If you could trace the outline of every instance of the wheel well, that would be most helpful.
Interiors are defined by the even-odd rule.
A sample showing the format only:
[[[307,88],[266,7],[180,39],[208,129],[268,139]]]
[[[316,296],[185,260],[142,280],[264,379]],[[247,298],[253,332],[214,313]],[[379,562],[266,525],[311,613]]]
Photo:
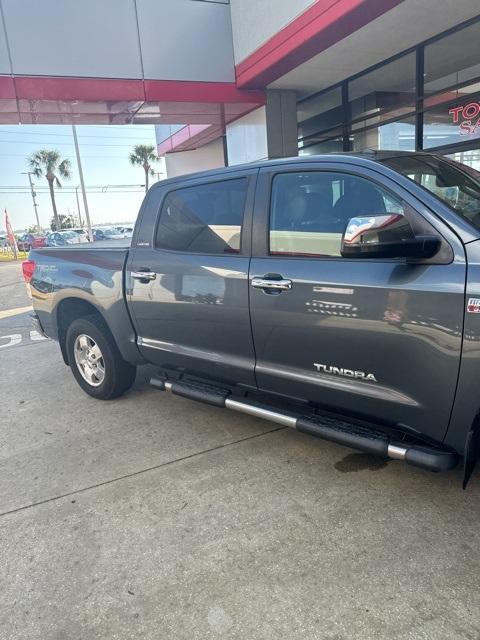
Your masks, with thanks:
[[[61,301],[58,307],[56,315],[57,317],[58,339],[65,364],[69,365],[66,347],[66,337],[68,329],[71,323],[78,318],[94,315],[103,319],[101,314],[95,306],[86,301],[74,298],[69,298]]]

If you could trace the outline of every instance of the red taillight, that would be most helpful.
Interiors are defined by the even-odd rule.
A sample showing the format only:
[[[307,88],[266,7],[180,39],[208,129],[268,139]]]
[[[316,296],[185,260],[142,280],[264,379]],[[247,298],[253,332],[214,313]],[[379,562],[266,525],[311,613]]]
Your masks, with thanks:
[[[35,269],[36,263],[32,260],[26,260],[22,262],[22,269],[24,278],[26,283],[30,283],[32,277]]]

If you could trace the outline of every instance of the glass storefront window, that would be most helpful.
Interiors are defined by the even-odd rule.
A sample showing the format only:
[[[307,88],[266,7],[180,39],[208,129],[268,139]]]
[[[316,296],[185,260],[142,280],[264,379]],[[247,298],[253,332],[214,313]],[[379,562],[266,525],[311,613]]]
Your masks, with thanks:
[[[425,98],[424,103],[424,108],[433,107],[440,104],[454,101],[459,104],[467,105],[471,95],[480,92],[480,81],[458,87],[454,87],[440,93]]]
[[[480,148],[480,60],[478,44],[480,40],[480,20],[425,44],[419,44],[416,49],[384,64],[302,101],[297,104],[299,154],[336,152],[348,149],[359,151],[366,149],[415,151],[417,147],[427,150],[438,149],[445,153],[450,145],[463,149]],[[424,63],[424,76],[419,74],[422,58]],[[417,122],[423,129],[423,139],[417,128]]]
[[[413,115],[412,117],[389,123],[380,126],[367,129],[360,127],[356,128],[352,126],[352,133],[351,140],[354,151],[361,151],[366,149],[381,150],[396,150],[415,151],[415,119]]]
[[[439,105],[433,109],[428,110],[424,114],[423,139],[423,148],[426,149],[477,140],[480,138],[480,94],[475,97],[469,97],[464,104],[456,105]]]
[[[339,137],[328,139],[322,141],[308,146],[302,147],[299,150],[299,156],[308,155],[330,153],[338,153],[343,151],[343,137],[339,135]]]
[[[480,62],[478,50],[478,44],[480,40],[480,22],[477,22],[436,41],[426,46],[424,53],[424,96],[427,98],[432,95],[457,86],[467,84],[476,79],[480,78]],[[449,100],[456,97],[453,92],[445,92],[444,99]]]
[[[300,149],[306,147],[316,144],[322,143],[331,139],[336,138],[341,138],[342,134],[342,127],[336,127],[326,131],[318,132],[312,135],[307,138],[300,139],[298,144]]]
[[[300,139],[336,126],[344,121],[344,113],[342,105],[342,94],[340,86],[299,103],[297,107],[298,135]]]
[[[348,91],[351,119],[374,117],[383,112],[394,111],[395,115],[404,114],[414,110],[416,97],[415,88],[415,53],[411,53],[370,72],[365,74],[353,80],[348,83]]]

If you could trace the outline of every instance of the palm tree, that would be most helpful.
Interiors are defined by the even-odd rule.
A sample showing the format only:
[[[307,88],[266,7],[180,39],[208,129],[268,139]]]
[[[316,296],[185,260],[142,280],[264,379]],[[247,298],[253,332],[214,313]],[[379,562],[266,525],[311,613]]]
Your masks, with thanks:
[[[68,180],[71,176],[71,167],[69,159],[61,159],[60,153],[55,150],[43,149],[34,153],[28,160],[29,166],[36,177],[40,177],[44,176],[48,182],[56,228],[61,229],[61,225],[56,206],[54,190],[54,183],[59,188],[63,187],[58,176]]]
[[[152,145],[140,145],[135,146],[129,157],[130,163],[133,165],[142,166],[145,173],[145,192],[147,192],[149,187],[149,175],[155,175],[151,165],[151,163],[158,162],[158,159],[154,152],[156,148]]]

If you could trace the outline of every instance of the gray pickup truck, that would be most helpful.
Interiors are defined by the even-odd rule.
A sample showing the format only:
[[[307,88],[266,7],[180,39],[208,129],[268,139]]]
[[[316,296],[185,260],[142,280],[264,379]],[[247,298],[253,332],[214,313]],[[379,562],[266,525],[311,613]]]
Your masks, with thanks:
[[[480,437],[480,174],[466,166],[432,154],[383,151],[295,158],[238,166],[165,180],[152,186],[140,209],[131,244],[93,245],[32,250],[23,271],[32,291],[36,329],[59,342],[63,357],[82,389],[95,398],[108,399],[121,395],[133,384],[137,365],[151,363],[159,370],[151,384],[158,389],[268,419],[309,434],[381,456],[401,460],[433,471],[450,470],[463,457],[466,483],[476,462]]]

